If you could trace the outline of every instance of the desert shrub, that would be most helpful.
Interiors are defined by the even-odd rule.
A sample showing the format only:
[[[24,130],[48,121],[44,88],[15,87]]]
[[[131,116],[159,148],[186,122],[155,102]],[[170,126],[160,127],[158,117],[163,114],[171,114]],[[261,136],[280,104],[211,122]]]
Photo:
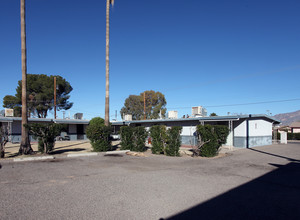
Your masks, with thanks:
[[[28,128],[29,132],[29,134],[33,135],[33,137],[38,139],[38,150],[39,152],[48,154],[52,152],[54,148],[55,144],[55,138],[60,134],[62,127],[61,125],[53,123],[31,123],[33,124],[29,124],[23,125]]]
[[[166,141],[166,135],[167,137],[166,130],[166,126],[160,125],[155,125],[150,128],[150,134],[152,141],[152,146],[151,150],[153,154],[163,154],[164,152],[165,145]]]
[[[121,128],[121,149],[124,150],[129,150],[133,151],[142,152],[146,150],[145,141],[147,137],[147,132],[144,127],[136,127],[124,126],[122,127]]]
[[[181,147],[181,139],[180,134],[182,130],[182,127],[178,126],[174,126],[167,130],[167,138],[165,150],[165,154],[168,156],[180,156],[179,151],[180,145]]]
[[[87,138],[90,140],[93,150],[94,151],[98,152],[111,150],[111,140],[110,135],[112,131],[111,127],[109,126],[105,126],[104,121],[105,120],[99,117],[96,117],[92,119],[86,129]]]

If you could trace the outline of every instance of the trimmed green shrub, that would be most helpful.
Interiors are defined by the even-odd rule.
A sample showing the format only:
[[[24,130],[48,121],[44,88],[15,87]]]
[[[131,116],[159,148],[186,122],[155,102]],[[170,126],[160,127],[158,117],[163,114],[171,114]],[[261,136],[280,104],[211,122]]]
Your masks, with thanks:
[[[33,135],[33,137],[38,139],[38,150],[39,152],[48,154],[52,152],[54,148],[55,144],[55,138],[60,134],[62,127],[61,125],[53,123],[31,123],[33,124],[29,124],[23,125],[28,128],[29,132],[29,134]]]
[[[214,125],[213,128],[214,126],[214,131],[217,137],[217,142],[218,140],[219,147],[226,143],[228,135],[229,135],[229,128],[227,126],[221,125]]]
[[[152,141],[152,146],[151,150],[153,154],[163,154],[164,152],[165,145],[167,137],[166,130],[166,126],[160,125],[155,125],[150,128],[150,134]]]
[[[217,155],[218,150],[221,145],[226,143],[227,137],[229,133],[229,130],[227,126],[219,125],[211,126],[213,125],[199,125],[197,126],[198,140],[198,148],[200,156],[207,157],[212,157]]]
[[[124,150],[129,150],[133,151],[142,152],[146,150],[145,142],[148,134],[144,127],[136,127],[125,126],[121,127],[121,149]]]
[[[142,152],[146,150],[146,146],[145,145],[146,139],[148,135],[148,133],[145,129],[144,127],[136,127],[134,130],[134,139],[135,147],[135,151]]]
[[[165,150],[165,154],[168,156],[180,156],[179,151],[180,145],[181,147],[181,139],[180,134],[182,130],[182,127],[180,126],[174,126],[167,130],[167,140]]]
[[[133,127],[127,126],[123,126],[120,128],[121,142],[121,150],[133,150],[134,146],[132,139],[133,135]]]
[[[111,142],[110,133],[111,135],[112,130],[110,126],[105,126],[104,121],[105,120],[99,117],[96,117],[92,119],[86,129],[87,138],[90,140],[93,150],[94,151],[99,152],[104,151],[108,151],[112,149]]]

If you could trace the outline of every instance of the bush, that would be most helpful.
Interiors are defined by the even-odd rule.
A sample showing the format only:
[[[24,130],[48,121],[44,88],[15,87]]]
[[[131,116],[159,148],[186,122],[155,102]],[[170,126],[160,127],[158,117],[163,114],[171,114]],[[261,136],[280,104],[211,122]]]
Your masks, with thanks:
[[[217,142],[218,140],[219,147],[226,143],[228,135],[229,135],[229,128],[227,126],[221,125],[214,125],[216,126],[212,126],[214,127],[214,131],[217,137]]]
[[[86,129],[87,138],[90,140],[93,150],[94,151],[98,152],[111,150],[111,140],[110,135],[112,131],[111,127],[109,126],[105,126],[104,123],[104,119],[103,119],[99,117],[96,117],[92,119]]]
[[[152,146],[151,150],[153,154],[163,154],[164,152],[165,145],[166,141],[166,135],[167,137],[166,130],[166,126],[159,125],[155,125],[150,128],[150,135],[152,139]]]
[[[183,127],[178,126],[174,126],[167,130],[167,140],[165,150],[165,154],[168,156],[180,156],[179,151],[179,149],[181,145],[181,139],[180,135],[182,128]]]
[[[133,127],[127,126],[123,126],[120,128],[121,142],[121,150],[133,150],[134,147],[132,139],[133,135]]]
[[[145,142],[148,135],[148,133],[145,129],[144,127],[135,127],[134,130],[134,134],[133,138],[134,144],[134,151],[142,152],[146,150]]]
[[[61,125],[53,123],[31,123],[33,124],[29,124],[23,125],[28,128],[30,134],[34,136],[34,138],[38,138],[38,150],[39,152],[48,154],[52,152],[54,148],[55,144],[55,138],[60,134],[62,127]]]
[[[200,156],[207,157],[212,157],[217,155],[218,150],[221,145],[226,143],[226,140],[229,133],[229,129],[225,126],[221,125],[211,126],[213,125],[199,125],[197,126],[198,140],[198,144],[199,152]]]
[[[133,151],[142,152],[146,150],[145,141],[147,137],[147,133],[144,127],[136,127],[124,126],[122,127],[121,128],[121,149],[124,150],[129,150]]]

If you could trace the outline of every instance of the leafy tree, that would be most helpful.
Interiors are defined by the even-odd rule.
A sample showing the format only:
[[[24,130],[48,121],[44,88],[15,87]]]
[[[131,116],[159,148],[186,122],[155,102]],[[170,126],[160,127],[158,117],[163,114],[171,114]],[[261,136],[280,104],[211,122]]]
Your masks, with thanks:
[[[210,114],[210,116],[217,116],[217,114],[213,112],[213,113]]]
[[[27,74],[27,106],[29,110],[32,114],[36,114],[40,118],[46,118],[48,111],[53,109],[54,105],[54,94],[53,90],[54,84],[54,77],[58,78],[57,79],[57,110],[63,110],[61,109],[67,110],[72,107],[73,103],[72,103],[67,100],[70,98],[70,93],[73,89],[69,83],[63,77],[59,76],[49,76],[42,74]],[[3,107],[8,108],[12,108],[16,111],[14,115],[19,116],[20,109],[22,105],[22,81],[20,80],[17,87],[15,96],[8,95],[4,97],[3,102]]]
[[[98,152],[102,151],[106,151],[111,150],[111,140],[110,135],[112,130],[110,126],[106,126],[105,123],[104,119],[103,119],[99,117],[94,117],[90,122],[86,130],[87,137],[90,141],[94,151]]]
[[[154,90],[149,90],[151,91],[146,91],[139,94],[141,95],[130,95],[125,101],[124,106],[121,110],[121,113],[122,118],[124,114],[131,114],[134,121],[135,120],[140,120],[144,119],[144,93],[145,95],[145,109],[146,119],[155,119],[159,118],[161,112],[162,117],[165,117],[166,111],[166,105],[167,103],[165,97],[162,93],[153,91]]]
[[[55,142],[55,138],[60,134],[62,127],[61,125],[53,123],[31,123],[33,124],[29,124],[23,125],[28,129],[30,134],[34,136],[36,138],[38,138],[38,149],[41,153],[45,153],[47,154],[52,152],[54,148]]]

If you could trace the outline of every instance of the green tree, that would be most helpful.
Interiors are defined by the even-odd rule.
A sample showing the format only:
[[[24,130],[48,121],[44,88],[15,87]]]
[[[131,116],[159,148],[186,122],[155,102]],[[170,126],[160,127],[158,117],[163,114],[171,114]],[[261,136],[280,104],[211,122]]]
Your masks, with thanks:
[[[102,151],[106,151],[111,150],[111,140],[110,135],[112,130],[110,126],[106,126],[105,123],[104,119],[103,119],[99,117],[96,117],[92,119],[86,129],[87,138],[89,139],[93,148],[93,150],[97,152]]]
[[[26,101],[28,110],[33,114],[35,114],[40,118],[46,118],[48,111],[53,109],[54,105],[54,77],[56,77],[57,81],[57,90],[56,95],[57,110],[69,110],[72,106],[74,104],[68,101],[70,97],[70,93],[73,89],[68,81],[66,81],[63,77],[59,76],[48,76],[43,74],[27,74],[27,97]],[[19,110],[22,105],[22,90],[23,86],[22,84],[23,80],[20,80],[16,89],[16,95],[14,96],[8,95],[4,97],[3,102],[3,107],[8,108],[12,108],[17,112],[15,112],[17,117]]]
[[[217,116],[217,114],[213,112],[213,113],[210,114],[211,118],[213,116]]]
[[[130,95],[125,101],[124,106],[121,110],[121,113],[122,118],[124,114],[131,114],[134,121],[135,120],[140,120],[144,119],[144,103],[145,105],[145,111],[146,119],[155,119],[159,118],[161,113],[161,117],[165,117],[166,113],[166,105],[167,103],[165,97],[162,93],[153,91],[154,90],[149,90],[151,91],[145,91],[141,93],[139,94],[141,95]],[[145,104],[144,101],[144,93],[145,95]]]

